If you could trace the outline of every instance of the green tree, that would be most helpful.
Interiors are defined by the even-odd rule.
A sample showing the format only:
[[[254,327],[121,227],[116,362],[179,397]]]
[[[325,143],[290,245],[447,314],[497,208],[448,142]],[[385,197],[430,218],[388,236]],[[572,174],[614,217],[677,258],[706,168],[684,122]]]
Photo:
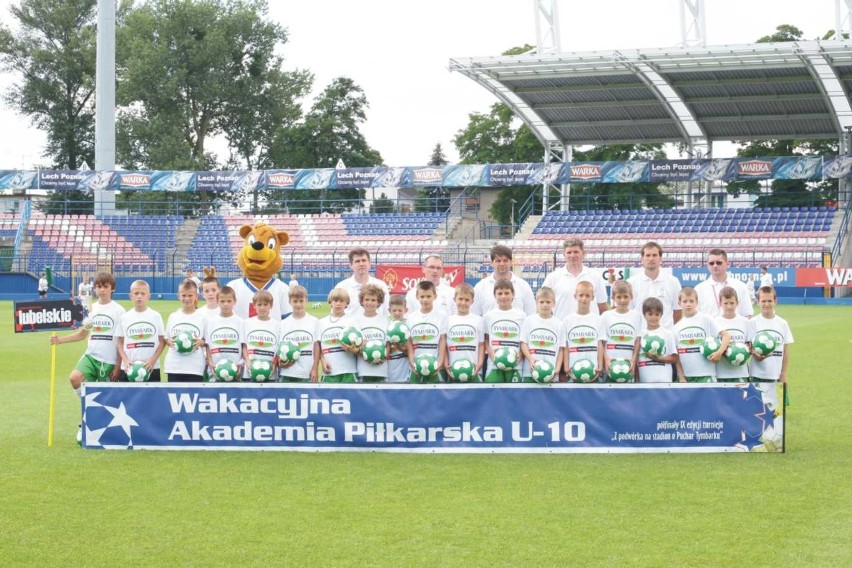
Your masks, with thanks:
[[[29,117],[34,126],[46,133],[47,143],[44,155],[49,158],[53,167],[60,169],[77,169],[83,161],[93,164],[94,152],[94,100],[96,52],[96,0],[22,0],[19,4],[10,6],[11,15],[18,23],[15,31],[0,23],[0,69],[11,73],[18,78],[4,94],[5,101],[22,115]]]
[[[370,212],[374,214],[389,213],[396,213],[395,202],[387,197],[386,193],[382,192],[379,197],[374,200],[373,201],[370,207]]]
[[[765,182],[755,181],[747,181],[731,182],[726,185],[726,190],[730,195],[737,197],[742,194],[756,195],[755,206],[759,207],[774,206],[798,206],[820,204],[826,201],[836,201],[838,192],[838,180],[827,180],[816,182],[810,182],[802,180],[770,180],[768,193],[763,190]],[[834,140],[814,139],[781,140],[747,141],[738,142],[742,145],[737,151],[737,155],[741,157],[802,156],[836,155],[839,151],[838,142]],[[795,26],[784,24],[778,26],[773,34],[761,37],[756,43],[799,41],[803,38],[803,32]],[[834,31],[826,33],[825,38],[833,36]]]
[[[348,167],[371,167],[381,165],[383,161],[379,152],[370,147],[360,129],[366,118],[366,114],[369,104],[363,90],[349,78],[343,77],[334,80],[315,100],[304,120],[291,127],[280,131],[270,147],[268,155],[271,168],[334,168],[340,159]],[[364,190],[298,190],[269,194],[268,199],[274,203],[286,202],[286,208],[292,212],[313,213],[324,211],[340,212],[361,206]]]
[[[445,211],[449,208],[450,199],[449,201],[450,189],[442,186],[428,186],[418,189],[417,195],[419,199],[415,204],[415,210],[424,212],[439,211]],[[436,143],[429,160],[427,166],[443,166],[449,164],[447,160],[440,143]]]

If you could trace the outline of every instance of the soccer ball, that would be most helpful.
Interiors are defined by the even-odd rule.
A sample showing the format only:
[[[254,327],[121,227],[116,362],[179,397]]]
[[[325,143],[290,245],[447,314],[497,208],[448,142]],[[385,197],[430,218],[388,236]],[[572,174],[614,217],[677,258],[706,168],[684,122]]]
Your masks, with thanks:
[[[86,330],[90,330],[93,328],[93,324],[92,320],[88,317],[86,317],[81,321],[82,325]]]
[[[294,362],[300,358],[301,350],[297,344],[289,340],[284,340],[279,343],[277,354],[280,361],[286,363]]]
[[[665,341],[662,337],[652,334],[648,334],[643,337],[641,341],[641,348],[643,353],[650,354],[660,357],[664,355],[665,347]]]
[[[403,344],[407,342],[410,336],[410,329],[406,323],[401,321],[393,321],[387,329],[387,336],[390,343],[396,345]]]
[[[716,337],[710,337],[704,340],[702,347],[702,354],[705,358],[709,359],[716,351],[718,351],[722,344],[720,339]]]
[[[238,368],[235,362],[229,359],[222,359],[217,362],[214,367],[214,376],[217,381],[231,382],[237,378],[238,372]]]
[[[454,362],[449,368],[448,373],[455,380],[461,382],[469,382],[473,377],[475,367],[474,363],[466,359],[462,359]]]
[[[756,335],[752,341],[752,345],[754,352],[761,356],[767,356],[773,353],[776,347],[776,343],[772,336],[765,332],[761,332]]]
[[[541,360],[536,360],[535,364],[531,370],[531,376],[534,381],[540,383],[544,383],[551,382],[555,374],[555,368],[551,363]]]
[[[595,374],[595,364],[591,361],[586,359],[582,359],[575,362],[571,367],[571,374],[574,379],[580,382],[585,383],[591,382],[594,378]]]
[[[630,372],[631,364],[627,359],[613,359],[610,363],[609,372],[609,376],[612,381],[618,383],[633,382],[633,377]]]
[[[185,354],[194,351],[195,341],[191,333],[187,331],[182,331],[175,335],[174,340],[175,349],[178,353]]]
[[[416,356],[414,360],[415,369],[418,374],[422,376],[429,376],[433,375],[437,372],[438,362],[436,356],[428,353],[424,353]]]
[[[363,342],[363,336],[357,328],[351,326],[343,330],[340,337],[340,343],[349,347],[360,347]]]
[[[387,355],[385,342],[378,340],[370,340],[365,343],[361,354],[364,360],[370,363],[377,364],[383,363],[386,359]]]
[[[751,355],[745,343],[737,341],[738,342],[732,342],[726,350],[725,353],[727,360],[732,366],[741,366],[747,364]]]
[[[144,361],[134,361],[129,366],[127,372],[127,377],[129,382],[144,382],[147,380],[149,373]]]
[[[264,382],[270,379],[273,369],[272,363],[270,361],[263,359],[253,359],[250,364],[249,369],[251,379],[257,382]]]
[[[515,349],[506,347],[500,347],[494,353],[494,363],[497,369],[504,371],[512,370],[516,368],[519,360],[518,354]]]

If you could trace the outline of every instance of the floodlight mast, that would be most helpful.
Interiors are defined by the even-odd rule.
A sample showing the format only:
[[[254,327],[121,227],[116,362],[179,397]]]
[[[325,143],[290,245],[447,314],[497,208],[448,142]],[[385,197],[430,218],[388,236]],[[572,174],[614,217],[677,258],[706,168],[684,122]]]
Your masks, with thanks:
[[[705,17],[704,0],[681,0],[680,5],[680,11],[682,47],[686,48],[693,47],[707,47],[706,34]]]
[[[95,127],[95,171],[111,171],[115,169],[115,24],[116,4],[115,0],[98,0],[96,64],[96,104]],[[94,189],[94,213],[98,219],[115,212],[115,193],[111,188]]]

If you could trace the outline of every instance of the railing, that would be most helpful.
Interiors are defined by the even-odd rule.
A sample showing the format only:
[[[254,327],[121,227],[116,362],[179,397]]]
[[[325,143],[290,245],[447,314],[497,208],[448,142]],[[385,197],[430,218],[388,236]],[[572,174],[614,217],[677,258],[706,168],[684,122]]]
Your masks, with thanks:
[[[840,227],[836,238],[831,249],[831,259],[832,265],[837,266],[843,263],[842,254],[843,248],[848,232],[850,217],[852,217],[852,200],[847,200],[846,203]]]

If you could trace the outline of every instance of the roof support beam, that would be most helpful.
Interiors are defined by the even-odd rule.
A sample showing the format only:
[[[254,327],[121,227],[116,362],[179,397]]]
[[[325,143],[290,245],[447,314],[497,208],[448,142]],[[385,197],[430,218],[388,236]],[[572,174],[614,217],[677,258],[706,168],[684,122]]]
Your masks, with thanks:
[[[842,136],[846,130],[852,128],[852,107],[842,83],[830,61],[826,57],[824,52],[819,48],[807,48],[797,45],[795,51],[804,63],[818,83],[824,99],[829,109],[833,110],[832,119],[836,127],[838,136]]]
[[[688,145],[705,144],[707,140],[707,134],[696,119],[685,101],[666,79],[649,63],[643,60],[642,56],[636,50],[623,52],[617,51],[613,52],[615,59],[621,62],[623,66],[634,73],[656,96],[676,122],[679,129],[683,136],[683,141]]]

